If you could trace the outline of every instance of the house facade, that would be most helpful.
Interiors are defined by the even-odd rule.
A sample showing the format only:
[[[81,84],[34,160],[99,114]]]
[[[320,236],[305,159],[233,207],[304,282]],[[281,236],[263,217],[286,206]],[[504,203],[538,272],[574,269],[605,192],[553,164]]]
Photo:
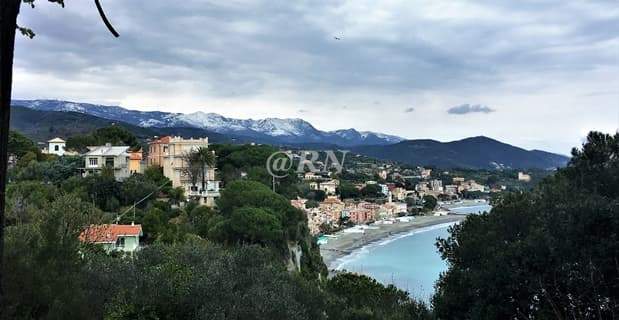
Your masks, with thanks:
[[[85,177],[91,174],[97,174],[106,168],[113,171],[114,177],[119,181],[123,180],[131,175],[129,168],[129,146],[113,146],[109,143],[104,146],[96,146],[88,147],[89,151],[83,155],[84,161],[84,168],[82,168],[82,175]]]
[[[133,225],[104,224],[102,225],[92,225],[86,228],[79,236],[80,241],[100,245],[108,252],[117,251],[129,253],[132,253],[140,249],[140,238],[143,234],[141,225]]]
[[[48,141],[48,145],[46,149],[43,149],[42,153],[49,154],[53,154],[58,156],[62,156],[65,154],[66,142],[62,139],[58,137],[55,138]]]
[[[163,174],[172,181],[172,187],[183,187],[187,196],[197,198],[201,204],[209,206],[214,206],[216,198],[220,197],[219,186],[220,182],[215,179],[215,172],[216,168],[207,168],[206,181],[205,188],[202,188],[201,178],[195,185],[191,182],[191,178],[186,172],[187,164],[183,157],[201,147],[206,148],[209,146],[207,137],[196,139],[185,139],[181,137],[176,137],[167,136],[149,142],[148,166],[160,166],[163,170]]]

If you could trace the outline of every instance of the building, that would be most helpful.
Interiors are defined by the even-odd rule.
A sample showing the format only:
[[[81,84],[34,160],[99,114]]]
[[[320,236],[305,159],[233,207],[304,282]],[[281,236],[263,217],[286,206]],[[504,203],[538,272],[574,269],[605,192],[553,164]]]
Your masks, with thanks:
[[[143,168],[142,164],[143,156],[141,148],[139,151],[133,151],[129,153],[129,170],[131,174],[138,173],[143,173]]]
[[[443,191],[442,182],[441,180],[435,179],[434,180],[430,180],[429,185],[430,183],[430,188],[432,191],[436,191],[441,192]]]
[[[518,172],[518,180],[521,181],[525,182],[529,182],[531,181],[531,177],[530,175],[523,172]]]
[[[201,147],[208,148],[208,137],[196,139],[186,139],[177,136],[175,137],[168,136],[149,142],[148,166],[162,166],[164,176],[171,180],[173,187],[181,187],[185,189],[185,194],[189,197],[197,198],[202,205],[215,206],[215,199],[220,196],[219,189],[219,181],[215,180],[215,172],[216,168],[210,167],[206,169],[205,185],[201,186],[201,180],[195,185],[191,182],[191,177],[187,174],[186,169],[188,166],[185,160],[185,156]]]
[[[387,178],[388,173],[387,170],[383,170],[385,169],[378,171],[378,175],[381,179],[386,180]]]
[[[390,195],[389,194],[389,189],[387,185],[385,184],[378,184],[378,185],[381,189],[381,193],[386,196]]]
[[[430,169],[420,168],[420,175],[422,179],[426,179],[430,177],[431,175],[432,169]]]
[[[458,187],[459,186],[451,184],[453,185],[446,185],[445,188],[445,193],[450,195],[454,195],[457,194],[458,191]]]
[[[103,225],[92,225],[88,227],[80,234],[79,238],[82,242],[102,245],[105,250],[109,252],[114,251],[119,251],[128,253],[132,253],[140,249],[140,243],[139,239],[143,234],[141,225],[129,225],[105,224]]]
[[[322,182],[319,185],[320,190],[322,190],[328,195],[332,195],[336,193],[336,191],[339,186],[339,180],[333,179],[333,180]]]
[[[395,187],[391,192],[393,196],[394,199],[401,201],[406,199],[407,195],[407,190],[403,188],[399,187]]]
[[[123,180],[131,175],[129,168],[129,159],[128,146],[113,146],[109,143],[104,146],[96,146],[88,147],[89,151],[83,155],[85,164],[82,170],[83,177],[93,174],[101,173],[102,170],[106,168],[112,170],[115,178],[119,181]]]
[[[452,180],[452,184],[457,185],[461,185],[463,182],[464,184],[465,178],[463,177],[453,177]]]
[[[58,137],[55,138],[48,141],[47,140],[48,146],[42,150],[42,153],[47,154],[53,154],[58,156],[62,156],[65,154],[66,142],[62,139]]]
[[[324,201],[319,204],[319,210],[327,215],[329,221],[331,222],[338,223],[341,216],[342,211],[345,207],[345,203],[335,196],[328,196]]]

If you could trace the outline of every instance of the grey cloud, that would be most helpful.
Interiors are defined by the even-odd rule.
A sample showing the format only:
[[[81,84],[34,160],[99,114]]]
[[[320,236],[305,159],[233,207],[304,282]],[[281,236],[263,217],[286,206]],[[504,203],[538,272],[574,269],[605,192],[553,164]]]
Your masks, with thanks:
[[[495,111],[496,110],[490,108],[487,106],[476,104],[477,105],[463,104],[462,105],[451,107],[446,111],[450,114],[462,115],[470,113],[490,113]]]
[[[410,108],[406,108],[404,111],[404,113],[410,113],[414,111],[415,109],[412,107],[408,107]]]

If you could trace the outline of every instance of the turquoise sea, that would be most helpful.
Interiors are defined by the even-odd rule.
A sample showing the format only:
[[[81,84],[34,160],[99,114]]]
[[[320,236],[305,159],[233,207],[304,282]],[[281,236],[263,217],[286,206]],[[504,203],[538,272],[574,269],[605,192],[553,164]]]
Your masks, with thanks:
[[[339,270],[346,270],[365,274],[374,278],[384,284],[393,284],[399,288],[408,291],[411,296],[429,301],[434,291],[433,287],[441,272],[446,270],[446,264],[440,257],[435,246],[436,239],[440,237],[444,238],[448,237],[448,227],[454,223],[447,223],[414,230],[410,232],[398,235],[367,245],[336,261],[334,267]],[[490,210],[490,205],[484,205],[455,208],[450,209],[462,214],[472,214]]]

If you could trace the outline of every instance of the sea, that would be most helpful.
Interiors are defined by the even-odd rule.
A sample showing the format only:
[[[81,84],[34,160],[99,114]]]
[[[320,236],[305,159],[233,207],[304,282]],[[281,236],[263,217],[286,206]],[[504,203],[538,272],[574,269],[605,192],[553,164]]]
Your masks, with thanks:
[[[440,273],[446,270],[447,266],[440,256],[435,245],[437,238],[448,238],[448,228],[455,223],[445,223],[417,229],[374,242],[356,250],[350,254],[335,261],[333,265],[335,269],[355,272],[367,275],[386,285],[392,284],[399,288],[408,292],[411,297],[429,302],[434,290],[434,284],[438,280]],[[490,211],[491,205],[485,204],[450,207],[451,211],[460,214],[475,214],[486,211]]]

